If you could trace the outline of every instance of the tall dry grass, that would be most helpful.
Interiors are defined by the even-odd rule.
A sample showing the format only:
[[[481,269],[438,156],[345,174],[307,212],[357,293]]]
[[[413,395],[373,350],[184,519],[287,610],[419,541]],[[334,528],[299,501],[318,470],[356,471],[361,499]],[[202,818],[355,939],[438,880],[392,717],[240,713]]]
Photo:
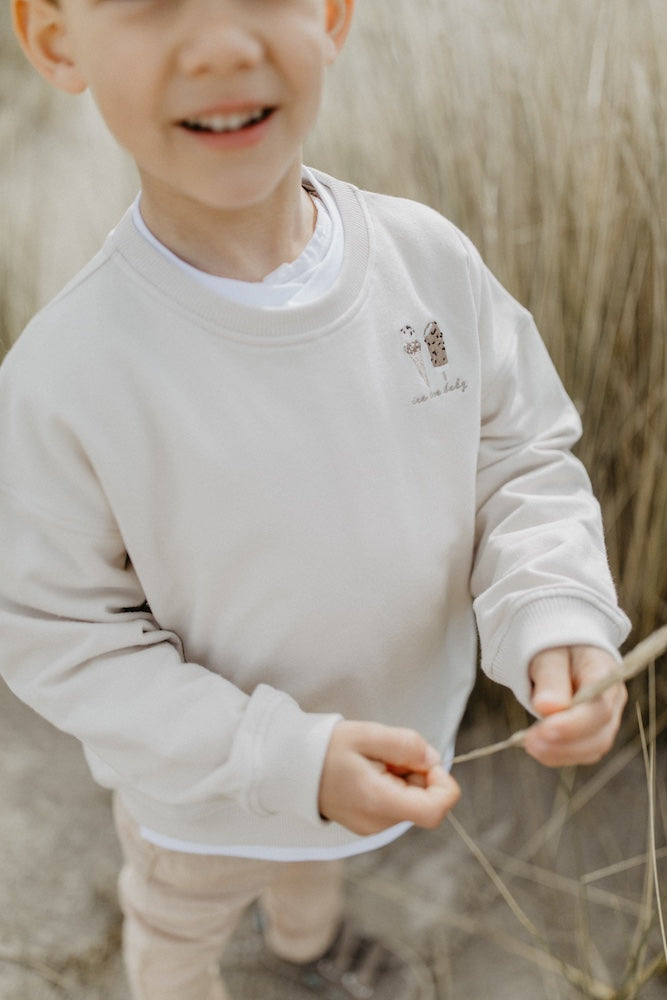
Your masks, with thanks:
[[[391,0],[359,0],[356,25],[346,51],[333,71],[326,109],[310,148],[311,160],[364,186],[419,198],[444,212],[473,238],[492,268],[515,295],[532,310],[567,387],[582,411],[586,432],[579,452],[589,469],[604,510],[610,558],[624,603],[640,637],[667,620],[667,303],[667,21],[664,0]]]
[[[137,186],[133,168],[108,135],[88,97],[72,98],[52,90],[29,66],[14,39],[11,29],[8,0],[1,0],[0,5],[0,359],[28,320],[92,255],[128,203]]]

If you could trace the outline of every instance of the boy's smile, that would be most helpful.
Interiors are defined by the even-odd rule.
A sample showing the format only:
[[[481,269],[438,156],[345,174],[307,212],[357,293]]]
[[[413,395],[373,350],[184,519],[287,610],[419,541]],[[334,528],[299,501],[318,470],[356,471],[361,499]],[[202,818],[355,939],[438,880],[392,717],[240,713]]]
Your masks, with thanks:
[[[261,108],[253,111],[215,112],[205,114],[195,119],[184,120],[182,124],[184,128],[195,131],[219,134],[237,133],[251,128],[266,120],[273,112],[274,108]]]
[[[261,142],[269,130],[268,122],[276,112],[276,107],[264,107],[252,106],[247,108],[241,107],[231,109],[227,107],[191,115],[179,122],[179,126],[187,132],[194,134],[200,142],[214,149],[227,150],[248,148]]]
[[[73,93],[89,87],[111,132],[135,160],[142,180],[142,213],[156,236],[195,266],[237,277],[253,277],[297,255],[312,232],[312,208],[300,188],[302,147],[320,106],[326,67],[333,61],[345,37],[353,0],[59,0],[58,6],[45,0],[14,0],[19,36],[35,62],[36,10],[51,21],[41,41],[41,71],[56,85]],[[261,227],[265,261],[248,262],[248,274],[241,274],[240,234],[251,231],[256,248]],[[233,264],[222,248],[225,233],[232,237],[239,259]]]

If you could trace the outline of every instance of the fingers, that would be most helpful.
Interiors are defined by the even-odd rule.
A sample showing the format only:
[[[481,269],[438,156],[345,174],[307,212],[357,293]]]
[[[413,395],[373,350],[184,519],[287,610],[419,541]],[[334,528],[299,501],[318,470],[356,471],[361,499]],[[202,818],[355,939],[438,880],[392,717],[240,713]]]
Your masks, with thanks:
[[[319,803],[322,815],[343,825],[362,836],[376,833],[400,822],[407,821],[426,828],[435,828],[460,797],[459,785],[434,759],[439,755],[415,731],[370,723],[344,721],[334,728],[321,779]]]
[[[358,747],[365,756],[381,766],[375,772],[385,778],[377,783],[372,811],[391,822],[409,821],[424,828],[435,828],[460,798],[460,788],[453,778],[440,766],[440,756],[436,749],[429,745],[418,732],[404,728],[364,723],[360,732]]]
[[[389,825],[403,821],[409,821],[420,827],[431,829],[439,825],[446,814],[458,801],[461,793],[457,782],[441,766],[437,765],[424,774],[413,774],[404,779],[387,772],[382,776],[378,776],[376,788],[368,792],[376,797],[373,804],[373,812],[389,821]]]
[[[410,729],[363,722],[365,723],[347,723],[352,727],[357,727],[355,738],[356,749],[362,754],[370,759],[381,761],[396,773],[425,772],[441,761],[437,750],[429,745],[418,732]]]
[[[533,705],[546,718],[526,732],[525,747],[528,753],[547,766],[564,766],[595,763],[610,750],[616,737],[627,698],[625,687],[621,684],[615,684],[596,699],[568,708],[567,703],[560,709],[555,708],[567,685],[575,693],[610,673],[616,666],[615,660],[608,653],[594,647],[572,647],[567,650],[552,650],[530,668],[534,683]]]
[[[557,767],[596,763],[611,749],[617,732],[617,725],[608,711],[602,706],[590,704],[578,706],[570,711],[563,713],[563,717],[553,716],[529,729],[525,738],[525,748],[528,753],[546,766]]]

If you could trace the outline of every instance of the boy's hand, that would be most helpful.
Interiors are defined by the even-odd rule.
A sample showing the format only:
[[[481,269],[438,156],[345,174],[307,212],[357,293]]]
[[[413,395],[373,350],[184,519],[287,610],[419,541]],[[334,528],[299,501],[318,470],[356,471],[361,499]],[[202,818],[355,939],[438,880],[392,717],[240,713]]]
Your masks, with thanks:
[[[529,671],[533,686],[532,704],[535,711],[545,718],[526,731],[525,750],[544,765],[556,767],[597,762],[612,746],[618,730],[622,713],[627,700],[627,691],[622,683],[615,684],[594,700],[568,708],[574,694],[618,668],[615,660],[606,652],[599,648],[590,646],[574,646],[549,649],[536,655],[530,665]]]
[[[460,787],[439,764],[439,754],[415,731],[367,722],[342,721],[335,725],[325,760],[320,786],[319,807],[321,815],[361,835],[375,834],[399,822],[408,821],[425,828],[435,828],[459,799]]]

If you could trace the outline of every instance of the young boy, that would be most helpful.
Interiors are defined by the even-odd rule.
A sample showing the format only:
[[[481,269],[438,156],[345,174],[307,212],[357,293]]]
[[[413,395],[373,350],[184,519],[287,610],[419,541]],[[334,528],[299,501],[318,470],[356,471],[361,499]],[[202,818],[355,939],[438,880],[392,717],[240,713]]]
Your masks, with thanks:
[[[581,428],[527,313],[495,282],[466,238],[437,214],[417,204],[367,193],[302,166],[302,145],[318,110],[325,71],[345,42],[353,0],[13,0],[16,32],[31,62],[54,86],[74,94],[89,86],[110,129],[136,159],[142,194],[89,266],[31,323],[0,369],[0,482],[2,674],[19,697],[82,742],[95,779],[115,791],[116,819],[125,855],[121,882],[127,973],[136,1000],[212,1000],[226,996],[215,966],[225,942],[248,905],[260,899],[268,948],[296,970],[339,942],[329,969],[341,970],[341,920],[340,859],[390,842],[411,824],[435,827],[457,800],[459,788],[444,768],[475,675],[477,621],[485,670],[543,719],[527,736],[526,750],[548,766],[595,761],[612,745],[626,696],[619,685],[594,702],[568,709],[573,691],[613,669],[628,627],[608,573],[598,509],[584,472],[569,450]],[[381,996],[410,997],[408,982],[384,978]],[[384,965],[366,957],[366,967],[382,978]],[[343,982],[361,994],[353,969]]]

